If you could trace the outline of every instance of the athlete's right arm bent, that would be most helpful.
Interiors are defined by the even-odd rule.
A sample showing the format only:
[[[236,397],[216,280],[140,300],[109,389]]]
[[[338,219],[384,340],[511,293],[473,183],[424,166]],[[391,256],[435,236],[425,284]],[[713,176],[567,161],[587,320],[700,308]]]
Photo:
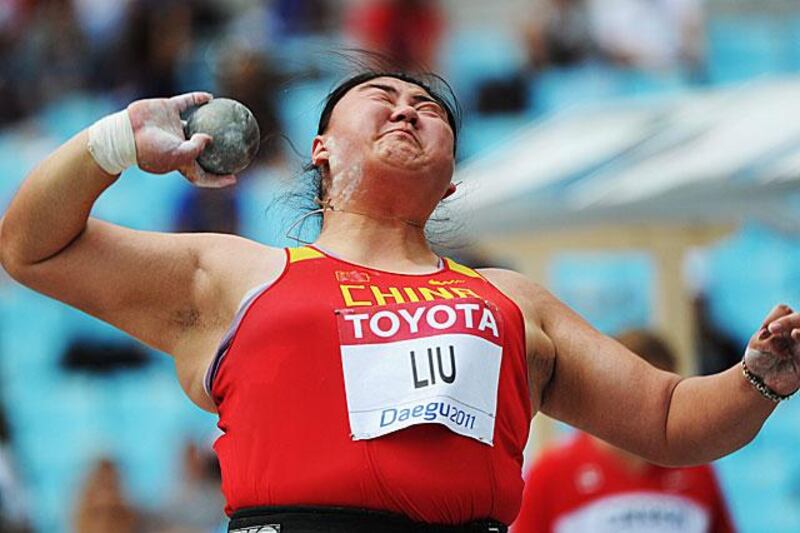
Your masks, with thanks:
[[[172,234],[135,231],[88,217],[92,207],[102,192],[120,178],[104,172],[89,152],[87,132],[83,131],[68,141],[30,173],[12,202],[0,226],[0,260],[9,274],[24,285],[71,305],[114,325],[155,348],[173,355],[192,354],[216,340],[234,314],[239,300],[248,287],[282,268],[283,252],[233,236],[213,234]],[[135,132],[138,164],[153,172],[162,173],[178,169],[192,181],[215,179],[202,174],[194,161],[210,139],[202,136],[187,141],[156,123],[145,123]],[[180,128],[178,112],[182,106],[199,103],[208,97],[195,93],[181,97],[137,102],[128,109],[148,112],[170,110],[170,119]]]

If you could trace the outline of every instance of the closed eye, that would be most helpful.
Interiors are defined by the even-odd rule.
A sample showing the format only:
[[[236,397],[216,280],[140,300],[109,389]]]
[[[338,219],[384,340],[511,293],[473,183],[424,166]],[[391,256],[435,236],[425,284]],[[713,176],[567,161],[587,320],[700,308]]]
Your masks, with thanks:
[[[364,88],[369,91],[370,95],[369,96],[373,99],[393,103],[393,99],[391,94],[381,86],[368,86]]]
[[[374,91],[372,94],[368,95],[368,99],[378,102],[385,103],[389,103],[389,104],[393,103],[390,97],[385,93],[378,91]]]
[[[441,106],[434,102],[425,101],[417,105],[417,110],[422,113],[433,115],[444,119],[445,114]]]

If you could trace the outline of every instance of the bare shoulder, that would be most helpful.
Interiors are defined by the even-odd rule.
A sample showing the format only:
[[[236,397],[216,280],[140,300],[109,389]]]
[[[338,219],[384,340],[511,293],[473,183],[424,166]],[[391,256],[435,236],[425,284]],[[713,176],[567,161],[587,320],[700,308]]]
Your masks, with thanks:
[[[518,272],[505,269],[489,268],[478,270],[484,277],[518,305],[523,315],[525,326],[525,338],[532,406],[535,411],[539,410],[543,400],[543,393],[551,379],[554,370],[555,356],[555,345],[546,333],[545,324],[548,315],[552,310],[553,301],[557,301],[546,289]]]
[[[286,257],[284,250],[259,243],[239,236],[220,234],[193,234],[192,238],[197,251],[197,284],[199,304],[203,307],[216,307],[226,319],[234,314],[241,300],[248,291],[259,285],[273,281],[279,277],[285,267]]]
[[[495,268],[478,269],[483,276],[517,304],[525,315],[526,321],[533,320],[540,325],[546,308],[550,306],[554,298],[548,290],[514,270]]]
[[[480,269],[479,272],[519,305],[524,312],[536,317],[539,323],[546,328],[548,324],[564,319],[577,320],[582,320],[580,317],[546,288],[514,270],[490,268],[488,269]]]
[[[220,275],[225,279],[229,279],[230,275],[246,276],[243,281],[246,285],[252,276],[257,280],[279,275],[284,268],[286,255],[284,249],[268,246],[239,236],[222,234],[194,234],[198,254],[198,266],[202,269],[214,274]]]

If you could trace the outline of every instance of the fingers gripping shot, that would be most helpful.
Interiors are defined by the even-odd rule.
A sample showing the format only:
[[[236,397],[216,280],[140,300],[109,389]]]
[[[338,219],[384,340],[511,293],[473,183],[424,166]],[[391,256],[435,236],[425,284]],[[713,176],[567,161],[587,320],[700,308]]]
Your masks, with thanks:
[[[141,232],[89,217],[97,198],[134,165],[159,175],[177,170],[198,187],[234,185],[237,165],[201,166],[197,160],[220,140],[213,130],[185,130],[180,116],[193,108],[212,110],[207,92],[136,101],[77,134],[31,171],[1,221],[0,250],[3,267],[20,283],[91,314],[174,358],[178,381],[193,403],[218,415],[223,433],[215,443],[232,532],[261,528],[289,532],[504,532],[520,510],[522,456],[532,416],[540,411],[663,466],[707,463],[745,445],[754,437],[776,405],[800,387],[800,315],[784,305],[776,307],[750,341],[743,363],[713,376],[686,378],[652,367],[616,341],[601,334],[543,288],[512,271],[492,268],[475,270],[433,253],[423,230],[438,202],[452,194],[459,117],[449,92],[419,75],[367,71],[343,81],[328,97],[309,153],[322,213],[322,231],[312,245],[281,250],[232,235]],[[233,143],[248,155],[252,146],[246,141]]]

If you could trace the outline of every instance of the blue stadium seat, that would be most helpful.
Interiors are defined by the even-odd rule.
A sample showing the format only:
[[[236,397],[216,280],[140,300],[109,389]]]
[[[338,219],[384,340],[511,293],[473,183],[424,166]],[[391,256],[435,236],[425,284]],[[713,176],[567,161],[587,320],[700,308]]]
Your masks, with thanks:
[[[488,79],[507,77],[518,73],[524,64],[524,54],[519,42],[511,33],[483,28],[479,29],[456,29],[443,43],[441,54],[442,72],[466,107],[471,107],[474,103],[478,84]]]
[[[689,85],[680,72],[658,73],[632,69],[618,69],[598,64],[588,64],[578,67],[561,69],[557,68],[548,69],[532,80],[529,86],[531,107],[530,111],[535,116],[544,115],[576,106],[583,106],[609,102],[613,100],[672,95],[688,90]]]
[[[112,99],[94,94],[76,92],[65,96],[55,101],[42,110],[37,117],[39,123],[47,135],[56,138],[59,142],[63,142],[105,115],[123,108],[124,104],[115,103]]]
[[[747,80],[761,75],[783,73],[791,70],[791,58],[788,47],[790,40],[790,27],[784,21],[777,17],[751,15],[747,16],[717,16],[708,22],[708,47],[707,58],[709,78],[712,83],[719,84]]]
[[[719,326],[743,344],[748,340],[754,329],[775,304],[785,300],[787,296],[795,293],[800,280],[797,274],[800,270],[800,250],[796,239],[787,238],[759,225],[751,224],[716,246],[709,255],[709,272],[707,289],[712,317]],[[741,304],[748,301],[748,305]]]
[[[310,159],[310,149],[312,141],[315,135],[319,117],[323,107],[325,98],[335,85],[331,79],[324,78],[319,80],[312,80],[291,85],[285,88],[280,94],[278,106],[282,121],[285,127],[287,136],[291,141],[294,147],[305,161]]]
[[[0,181],[0,208],[4,211],[5,207],[17,190],[26,175],[53,150],[58,146],[58,141],[50,137],[44,136],[35,130],[19,129],[17,130],[0,131],[0,159],[3,163],[3,177]]]
[[[459,141],[459,160],[466,160],[496,146],[512,136],[517,131],[530,123],[530,118],[520,114],[483,115],[474,114],[465,118]]]
[[[618,84],[611,70],[598,65],[585,65],[585,66],[567,69],[548,69],[535,78],[531,85],[531,96],[530,100],[537,114],[546,114],[577,105],[595,104],[618,96],[619,92]]]

